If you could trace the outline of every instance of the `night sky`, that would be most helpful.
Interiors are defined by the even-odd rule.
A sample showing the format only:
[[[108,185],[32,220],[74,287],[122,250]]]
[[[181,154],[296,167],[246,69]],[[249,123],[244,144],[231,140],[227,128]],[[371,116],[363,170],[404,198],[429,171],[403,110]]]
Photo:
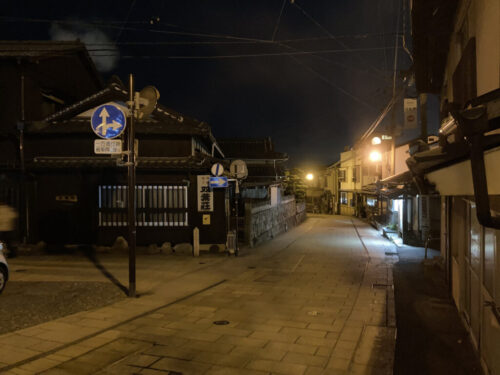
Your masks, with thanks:
[[[277,150],[290,154],[290,164],[317,163],[328,164],[337,160],[345,145],[351,145],[366,130],[392,97],[396,31],[399,32],[397,71],[408,69],[412,63],[402,47],[402,32],[411,48],[408,4],[395,0],[296,0],[294,4],[287,0],[209,0],[136,0],[102,1],[16,1],[0,15],[0,34],[7,40],[70,40],[80,38],[95,57],[95,61],[105,80],[115,73],[125,82],[129,73],[135,73],[137,89],[147,85],[155,85],[161,93],[160,102],[166,106],[210,124],[216,137],[273,137]],[[398,86],[403,84],[398,73]]]

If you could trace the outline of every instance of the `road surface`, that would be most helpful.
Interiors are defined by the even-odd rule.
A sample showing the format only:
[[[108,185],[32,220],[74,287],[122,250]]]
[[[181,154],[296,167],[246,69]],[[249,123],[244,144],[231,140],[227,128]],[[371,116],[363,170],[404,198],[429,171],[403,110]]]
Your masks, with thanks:
[[[121,300],[108,306],[78,313],[0,336],[0,372],[16,374],[250,374],[392,374],[395,338],[394,304],[392,282],[393,245],[365,223],[347,217],[319,215],[311,217],[302,225],[255,249],[243,249],[240,257],[204,256],[200,258],[152,255],[138,258],[138,298]],[[94,281],[112,280],[118,286],[127,284],[126,258],[99,257],[99,268],[85,260],[20,259],[12,263],[13,268],[22,267],[30,271],[12,274],[34,281]]]

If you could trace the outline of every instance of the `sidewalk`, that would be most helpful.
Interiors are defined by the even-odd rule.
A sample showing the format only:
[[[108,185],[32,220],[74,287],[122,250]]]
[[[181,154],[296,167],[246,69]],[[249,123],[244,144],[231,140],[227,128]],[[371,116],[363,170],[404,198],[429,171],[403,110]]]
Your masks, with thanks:
[[[0,371],[9,374],[91,374],[163,374],[167,373],[198,374],[267,374],[271,372],[283,374],[392,374],[395,332],[392,280],[392,257],[384,254],[393,250],[393,245],[364,223],[344,217],[320,216],[310,219],[302,225],[258,248],[242,252],[239,258],[226,258],[166,280],[151,279],[140,298],[124,300],[103,308],[79,313],[8,334],[0,336]],[[204,262],[202,257],[194,260]]]
[[[422,264],[424,257],[424,248],[419,248],[408,246],[403,246],[398,249],[399,255],[399,262],[395,265],[394,270],[398,335],[394,371],[394,375],[418,375],[422,374],[437,375],[445,374],[464,375],[478,375],[483,374],[480,364],[444,281],[444,271],[437,265],[430,262],[426,265]],[[429,259],[439,255],[439,251],[429,250]]]

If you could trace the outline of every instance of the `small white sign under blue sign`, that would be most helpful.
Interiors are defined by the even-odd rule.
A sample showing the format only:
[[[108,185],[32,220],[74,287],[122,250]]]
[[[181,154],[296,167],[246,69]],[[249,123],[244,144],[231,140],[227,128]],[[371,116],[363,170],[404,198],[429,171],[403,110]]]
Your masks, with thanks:
[[[112,139],[121,135],[126,126],[126,117],[123,111],[118,106],[111,104],[106,104],[98,107],[94,112],[91,118],[91,126],[94,132],[100,137],[106,139]]]
[[[227,177],[210,177],[209,184],[210,187],[213,188],[223,188],[228,187],[228,181]]]

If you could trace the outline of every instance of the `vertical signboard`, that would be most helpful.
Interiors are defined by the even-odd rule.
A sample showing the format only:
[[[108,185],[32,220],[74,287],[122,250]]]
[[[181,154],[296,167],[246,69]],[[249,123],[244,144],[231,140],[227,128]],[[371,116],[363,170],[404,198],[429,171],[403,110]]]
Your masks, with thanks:
[[[404,101],[404,114],[405,118],[404,123],[404,129],[413,129],[417,128],[418,124],[417,123],[417,99],[409,98],[405,98]]]
[[[198,212],[213,212],[213,191],[211,190],[209,185],[210,177],[209,175],[198,175],[197,178],[198,200]]]

